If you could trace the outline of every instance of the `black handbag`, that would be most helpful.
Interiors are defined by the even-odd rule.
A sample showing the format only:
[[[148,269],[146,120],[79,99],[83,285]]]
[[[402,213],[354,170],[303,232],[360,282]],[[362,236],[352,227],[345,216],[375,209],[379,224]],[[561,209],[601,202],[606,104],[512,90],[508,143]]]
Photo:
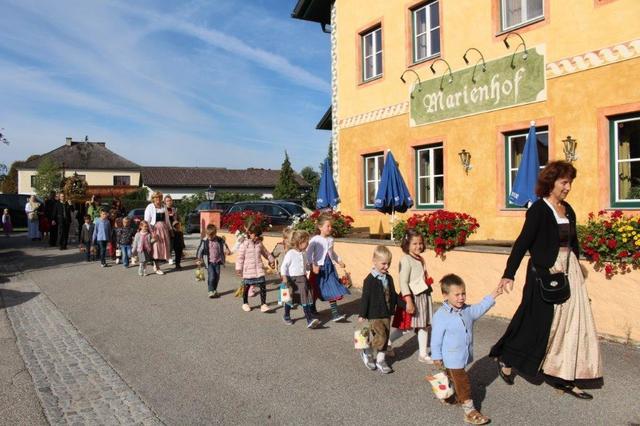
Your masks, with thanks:
[[[565,270],[566,271],[552,274],[550,273],[539,273],[534,266],[533,269],[536,275],[536,281],[540,289],[541,297],[545,302],[552,304],[561,304],[568,300],[571,294],[568,273],[571,250],[570,246],[569,248]]]

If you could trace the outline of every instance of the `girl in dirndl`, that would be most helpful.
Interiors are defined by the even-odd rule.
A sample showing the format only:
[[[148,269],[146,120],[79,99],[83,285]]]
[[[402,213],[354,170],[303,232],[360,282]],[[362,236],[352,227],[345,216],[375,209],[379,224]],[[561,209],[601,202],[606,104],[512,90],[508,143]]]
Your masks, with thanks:
[[[433,311],[430,282],[427,276],[426,265],[421,253],[425,250],[424,240],[422,235],[414,229],[408,229],[402,240],[401,247],[405,254],[400,260],[400,286],[402,296],[406,303],[406,310],[398,305],[392,323],[392,327],[399,330],[408,330],[412,329],[417,333],[419,350],[418,362],[433,363],[428,353],[429,343],[429,333],[431,326]],[[390,334],[390,340],[395,340],[398,333],[393,330]]]
[[[350,294],[349,290],[341,283],[333,263],[334,261],[344,269],[345,265],[335,251],[333,247],[334,242],[332,236],[331,238],[333,221],[331,214],[322,214],[318,217],[317,226],[320,234],[315,236],[310,240],[307,252],[307,256],[312,268],[309,278],[314,294],[314,302],[311,308],[313,313],[317,313],[315,305],[315,299],[319,299],[330,303],[332,317],[332,321],[337,322],[345,319],[347,315],[339,313],[337,301],[342,299],[344,295]]]
[[[144,219],[150,225],[152,237],[155,241],[152,250],[153,266],[156,274],[163,275],[164,273],[159,266],[159,261],[168,261],[170,257],[170,238],[171,228],[168,215],[165,208],[162,204],[162,193],[156,191],[152,196],[152,203],[147,206],[145,210]]]
[[[5,208],[3,212],[2,219],[2,225],[4,233],[6,237],[9,237],[11,232],[13,231],[13,228],[10,214],[8,208]]]

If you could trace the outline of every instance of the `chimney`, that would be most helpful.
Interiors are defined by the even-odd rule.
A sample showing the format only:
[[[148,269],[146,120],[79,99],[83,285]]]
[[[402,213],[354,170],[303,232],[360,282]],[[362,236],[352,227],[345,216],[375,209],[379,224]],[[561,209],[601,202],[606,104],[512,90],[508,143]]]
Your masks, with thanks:
[[[72,142],[72,138],[70,137],[66,137],[66,144],[67,146],[71,146]]]

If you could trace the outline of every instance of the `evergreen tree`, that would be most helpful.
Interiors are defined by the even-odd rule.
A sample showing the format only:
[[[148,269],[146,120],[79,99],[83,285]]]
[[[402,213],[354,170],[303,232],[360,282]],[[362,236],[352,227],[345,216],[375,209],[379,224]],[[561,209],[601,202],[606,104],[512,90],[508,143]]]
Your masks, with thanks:
[[[298,184],[295,179],[295,173],[291,166],[287,152],[285,150],[285,158],[282,164],[278,180],[272,196],[276,199],[297,199],[300,194],[300,190]]]
[[[61,187],[62,176],[60,168],[55,162],[48,158],[45,158],[38,167],[35,180],[34,186],[37,196],[44,197],[52,191],[59,191]]]
[[[320,174],[311,167],[307,166],[302,169],[300,173],[303,178],[310,186],[310,190],[303,195],[303,205],[313,210],[316,208],[317,193],[320,181]]]

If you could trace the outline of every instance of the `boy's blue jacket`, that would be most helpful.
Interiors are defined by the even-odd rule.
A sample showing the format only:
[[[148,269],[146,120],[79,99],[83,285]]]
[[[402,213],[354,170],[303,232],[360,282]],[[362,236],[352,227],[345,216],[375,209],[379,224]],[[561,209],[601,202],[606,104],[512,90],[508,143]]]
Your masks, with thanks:
[[[431,342],[432,359],[443,361],[445,367],[451,369],[460,369],[464,368],[473,361],[473,323],[488,311],[495,303],[494,297],[487,295],[480,303],[472,305],[465,305],[459,310],[454,309],[445,301],[442,306],[435,314],[433,318]]]

